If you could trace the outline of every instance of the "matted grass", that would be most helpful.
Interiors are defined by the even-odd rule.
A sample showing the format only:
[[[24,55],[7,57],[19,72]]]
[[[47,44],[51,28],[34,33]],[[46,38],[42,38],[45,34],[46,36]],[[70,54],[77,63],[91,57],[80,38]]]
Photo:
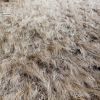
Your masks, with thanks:
[[[100,100],[100,5],[100,1],[98,0],[39,0],[28,0],[20,1],[22,0],[17,0],[13,2],[9,0],[8,4],[4,2],[0,3],[0,100]]]

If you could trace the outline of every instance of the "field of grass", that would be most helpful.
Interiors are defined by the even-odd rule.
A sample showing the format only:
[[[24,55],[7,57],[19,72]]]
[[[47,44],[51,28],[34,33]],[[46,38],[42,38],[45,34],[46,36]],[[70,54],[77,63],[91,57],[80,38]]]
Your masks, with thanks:
[[[1,0],[0,5],[0,100],[100,100],[100,0],[21,0],[9,0],[9,2],[4,2],[6,1]]]

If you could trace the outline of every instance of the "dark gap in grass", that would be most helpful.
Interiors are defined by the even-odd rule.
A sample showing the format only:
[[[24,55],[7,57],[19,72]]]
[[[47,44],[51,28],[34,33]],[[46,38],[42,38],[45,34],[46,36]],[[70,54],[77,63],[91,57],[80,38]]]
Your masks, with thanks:
[[[4,2],[9,2],[9,0],[4,0]]]
[[[93,70],[95,70],[100,71],[100,67],[96,66],[98,65],[94,65],[92,66]]]

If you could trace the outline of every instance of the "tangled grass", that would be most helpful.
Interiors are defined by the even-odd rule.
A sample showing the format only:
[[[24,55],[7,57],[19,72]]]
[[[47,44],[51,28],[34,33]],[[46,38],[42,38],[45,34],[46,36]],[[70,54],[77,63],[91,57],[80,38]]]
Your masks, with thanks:
[[[11,2],[15,0],[9,0],[9,2],[0,2],[0,100],[100,100],[100,5],[100,0],[41,0],[28,0]]]

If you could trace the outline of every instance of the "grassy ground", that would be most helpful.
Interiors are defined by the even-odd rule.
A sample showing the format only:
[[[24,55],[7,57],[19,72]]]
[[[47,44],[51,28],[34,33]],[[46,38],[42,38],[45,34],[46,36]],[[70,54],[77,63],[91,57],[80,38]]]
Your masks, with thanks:
[[[100,100],[100,5],[100,0],[94,1],[96,0],[36,0],[32,0],[16,1],[12,0],[15,2],[10,1],[8,2],[0,2],[0,100]]]

